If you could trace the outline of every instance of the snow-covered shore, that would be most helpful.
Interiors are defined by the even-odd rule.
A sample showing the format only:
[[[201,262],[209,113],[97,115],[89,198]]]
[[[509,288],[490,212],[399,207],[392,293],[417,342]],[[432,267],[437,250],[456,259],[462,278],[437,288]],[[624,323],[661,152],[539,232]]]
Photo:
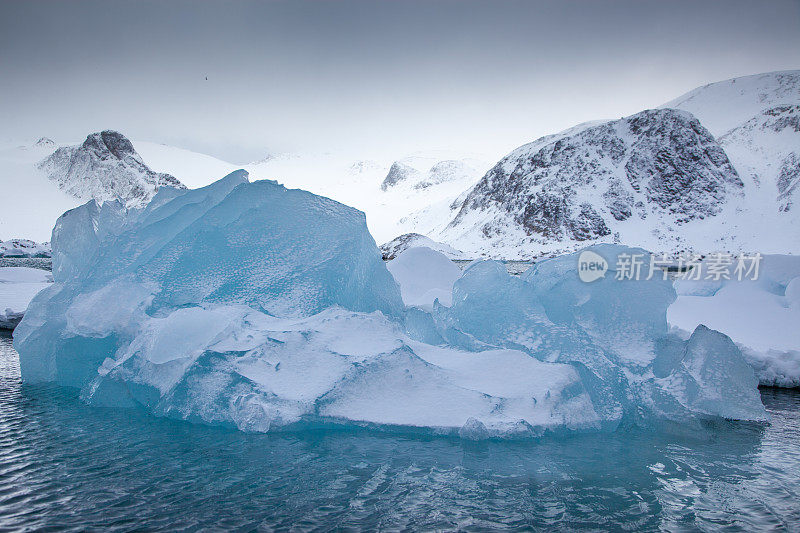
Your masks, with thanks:
[[[13,330],[21,320],[31,300],[42,290],[52,284],[53,278],[51,273],[43,270],[24,267],[0,267],[0,329],[6,329]]]

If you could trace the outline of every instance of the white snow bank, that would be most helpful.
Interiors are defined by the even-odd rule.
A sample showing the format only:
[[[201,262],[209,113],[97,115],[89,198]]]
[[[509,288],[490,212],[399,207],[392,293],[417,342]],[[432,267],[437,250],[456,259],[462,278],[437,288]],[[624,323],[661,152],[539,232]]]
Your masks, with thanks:
[[[454,282],[461,277],[462,272],[460,268],[443,254],[426,247],[415,247],[406,250],[393,260],[387,263],[387,267],[400,287],[402,299],[406,305],[420,307],[431,311],[436,298],[442,304],[448,306],[452,305],[452,291]]]
[[[31,300],[42,290],[51,284],[53,280],[51,273],[37,269],[22,267],[0,267],[0,329],[14,329],[21,319]]]
[[[737,343],[763,385],[789,387],[800,387],[800,256],[765,256],[762,262],[761,272],[758,280],[707,282],[680,281],[676,283],[678,298],[668,311],[668,321],[672,326],[688,332],[701,324],[724,333]]]

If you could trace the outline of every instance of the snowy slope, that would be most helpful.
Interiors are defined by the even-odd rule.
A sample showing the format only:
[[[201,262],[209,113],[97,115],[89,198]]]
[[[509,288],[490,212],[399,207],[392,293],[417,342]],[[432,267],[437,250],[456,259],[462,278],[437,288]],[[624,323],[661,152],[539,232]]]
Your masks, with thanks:
[[[303,153],[283,154],[244,166],[253,179],[273,179],[293,188],[302,188],[355,207],[365,212],[370,231],[378,242],[385,242],[402,234],[412,232],[428,233],[438,226],[446,224],[450,214],[453,201],[476,182],[489,166],[484,156],[448,151],[434,150],[412,154],[396,160],[384,159],[359,160],[351,155],[338,153]],[[408,175],[389,186],[382,187],[393,166],[408,169]]]
[[[34,143],[9,145],[0,148],[0,240],[25,238],[40,242],[50,241],[52,228],[57,218],[64,212],[92,199],[102,201],[119,198],[129,205],[140,205],[150,199],[157,188],[164,185],[183,187],[180,181],[171,175],[150,169],[128,140],[119,133],[108,131],[89,135],[82,144],[58,144],[45,137]],[[208,175],[209,182],[219,177]]]
[[[198,188],[210,184],[240,167],[207,155],[159,143],[132,140],[133,146],[147,165],[156,172],[165,173],[175,176],[185,185],[189,188]]]
[[[0,226],[0,240],[9,240],[15,238],[28,238],[40,243],[50,241],[52,228],[58,216],[65,211],[79,205],[80,201],[61,190],[47,178],[45,174],[36,167],[37,163],[52,153],[56,147],[51,144],[33,144],[25,146],[12,145],[0,148]]]
[[[786,105],[775,106],[765,110],[721,136],[719,141],[742,176],[752,187],[751,196],[760,195],[763,199],[762,203],[773,211],[777,210],[782,213],[794,212],[797,208],[793,206],[799,198],[798,185],[800,178],[800,105]],[[797,216],[792,216],[796,220],[800,220]]]
[[[673,108],[687,111],[695,115],[714,136],[719,137],[765,110],[780,104],[800,104],[800,70],[765,73],[736,78],[709,84],[691,91],[661,106],[663,108]]]
[[[749,234],[765,241],[765,246],[774,252],[799,252],[794,245],[800,240],[797,229],[800,224],[800,210],[797,206],[800,175],[800,71],[782,71],[731,79],[701,87],[662,106],[686,110],[696,115],[717,138],[744,182],[746,202],[741,218]],[[781,240],[785,243],[783,249],[778,245]]]

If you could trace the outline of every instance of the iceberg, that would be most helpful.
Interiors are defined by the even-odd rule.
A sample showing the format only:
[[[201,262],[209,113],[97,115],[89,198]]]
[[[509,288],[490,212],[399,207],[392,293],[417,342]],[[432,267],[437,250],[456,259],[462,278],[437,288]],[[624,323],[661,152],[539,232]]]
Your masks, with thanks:
[[[309,316],[335,305],[361,312],[381,311],[388,316],[400,316],[404,310],[399,290],[383,264],[361,212],[328,199],[266,181],[249,183],[245,171],[238,171],[205,188],[188,191],[165,188],[143,209],[125,209],[119,202],[89,203],[65,213],[57,222],[53,234],[53,273],[55,284],[30,302],[30,319],[21,323],[15,337],[26,380],[47,380],[79,387],[91,380],[109,351],[129,342],[150,318],[178,308],[203,304],[242,304],[275,316]],[[71,363],[76,351],[83,353],[80,364]]]
[[[417,325],[423,322],[416,317],[414,332],[420,338],[432,339],[437,336],[462,349],[479,350],[499,347],[524,351],[541,361],[568,364],[579,370],[582,382],[604,424],[612,428],[629,421],[646,424],[657,418],[680,419],[689,415],[763,420],[766,416],[757,391],[757,383],[740,350],[730,343],[717,353],[707,349],[698,354],[700,340],[710,336],[710,330],[699,324],[689,340],[670,333],[666,317],[668,308],[677,299],[673,283],[661,276],[628,280],[619,275],[614,260],[622,256],[640,256],[644,265],[650,262],[651,254],[645,250],[615,245],[597,245],[585,249],[605,259],[609,267],[605,275],[591,282],[582,281],[578,273],[580,252],[541,261],[518,278],[508,274],[504,266],[496,261],[474,262],[454,285],[452,306],[436,305],[424,328]],[[708,364],[722,375],[725,365],[738,369],[727,382],[692,377],[705,394],[732,399],[728,410],[708,407],[686,399],[686,385],[672,375],[686,374],[683,363],[689,364],[693,368]],[[712,358],[720,358],[727,363],[711,364]]]
[[[669,323],[685,337],[699,325],[703,324],[728,335],[739,347],[754,370],[762,386],[800,387],[800,270],[800,256],[766,255],[761,259],[757,279],[684,280],[675,283],[679,296],[668,312]]]
[[[669,333],[665,314],[676,293],[666,280],[616,281],[613,269],[594,283],[579,281],[575,254],[541,262],[523,276],[510,276],[500,262],[476,261],[462,274],[446,257],[427,249],[408,250],[387,268],[360,211],[301,190],[291,190],[271,181],[248,182],[246,172],[238,171],[201,190],[161,189],[147,206],[129,209],[117,202],[89,203],[63,214],[53,232],[54,283],[35,296],[13,338],[25,382],[51,382],[80,389],[81,398],[92,405],[143,409],[155,415],[261,432],[345,424],[430,432],[469,439],[537,437],[546,433],[611,430],[626,424],[651,424],[654,420],[717,417],[750,420],[765,420],[754,375],[729,337],[700,326],[688,340]],[[607,257],[632,250],[620,247],[594,247],[593,252]]]

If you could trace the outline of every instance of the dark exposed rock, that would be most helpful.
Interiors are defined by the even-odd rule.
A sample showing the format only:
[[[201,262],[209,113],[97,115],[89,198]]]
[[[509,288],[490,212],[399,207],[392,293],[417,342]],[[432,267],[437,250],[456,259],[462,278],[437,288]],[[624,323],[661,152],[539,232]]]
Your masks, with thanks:
[[[783,160],[777,179],[779,207],[781,211],[788,212],[792,208],[794,198],[800,190],[800,157],[796,153],[792,153]]]
[[[461,256],[460,252],[445,244],[437,242],[419,233],[408,233],[399,236],[380,246],[383,259],[387,261],[394,259],[404,251],[409,248],[422,246],[430,248],[445,254],[451,258],[456,258]]]
[[[54,146],[54,141],[46,137],[41,137],[36,141],[35,146],[40,147],[45,147]]]
[[[381,185],[381,189],[385,191],[389,188],[396,185],[401,182],[417,176],[419,175],[419,171],[405,164],[398,162],[394,162]]]
[[[742,182],[723,150],[707,130],[689,113],[668,109],[645,111],[620,120],[579,128],[526,145],[514,151],[492,168],[470,192],[449,227],[456,227],[475,211],[499,212],[510,218],[529,235],[538,235],[549,240],[568,239],[582,241],[608,236],[614,223],[627,220],[635,213],[644,218],[653,212],[678,224],[715,215],[731,194],[741,194]],[[482,229],[484,235],[497,229],[492,227]],[[493,217],[486,225],[495,226],[496,222]]]

